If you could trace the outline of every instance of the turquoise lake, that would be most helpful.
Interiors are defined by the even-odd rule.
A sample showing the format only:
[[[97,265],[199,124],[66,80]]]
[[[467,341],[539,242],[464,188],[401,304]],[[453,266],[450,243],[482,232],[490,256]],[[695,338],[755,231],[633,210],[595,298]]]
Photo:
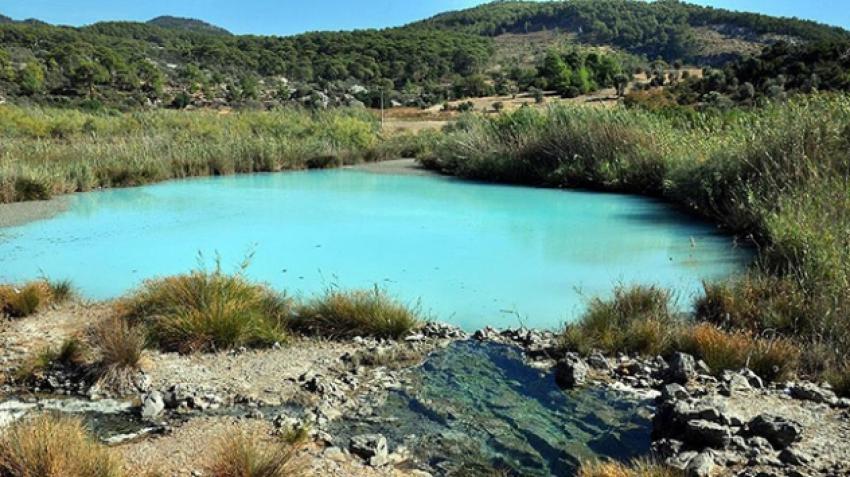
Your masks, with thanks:
[[[676,289],[683,307],[701,290],[701,280],[722,278],[744,269],[752,252],[734,247],[731,238],[660,203],[623,195],[486,185],[439,177],[377,174],[347,169],[191,179],[129,189],[119,189],[73,195],[67,212],[46,220],[0,230],[0,282],[17,282],[42,276],[71,279],[85,298],[104,299],[118,297],[148,278],[185,272],[198,267],[200,252],[209,268],[220,255],[225,270],[233,269],[249,254],[254,253],[248,275],[292,295],[308,297],[327,288],[382,287],[405,302],[417,304],[431,317],[470,329],[524,325],[551,329],[578,316],[592,296],[609,294],[616,284],[656,284]]]

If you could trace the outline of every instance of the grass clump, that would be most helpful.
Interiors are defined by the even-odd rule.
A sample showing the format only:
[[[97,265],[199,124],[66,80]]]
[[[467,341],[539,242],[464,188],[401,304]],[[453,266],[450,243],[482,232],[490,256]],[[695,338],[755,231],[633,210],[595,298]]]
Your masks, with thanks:
[[[263,439],[256,435],[243,432],[237,432],[222,439],[219,443],[215,456],[207,466],[206,475],[213,477],[295,477],[306,475],[306,467],[296,454],[300,448],[299,442],[292,443],[271,441]]]
[[[73,297],[74,293],[73,285],[68,280],[54,281],[41,279],[26,283],[20,286],[10,285],[0,285],[0,315],[5,315],[14,318],[22,318],[30,316],[53,304],[58,304],[66,301]]]
[[[772,339],[753,336],[751,332],[739,331],[726,331],[707,323],[700,323],[681,330],[676,348],[703,359],[713,371],[718,372],[728,369],[736,370],[749,367],[760,376],[768,380],[776,380],[788,377],[796,371],[800,356],[800,349],[787,339],[779,337]]]
[[[34,418],[21,421],[10,426],[0,437],[0,475],[7,477],[121,477],[125,475],[120,461],[106,448],[98,443],[87,431],[79,419],[49,415],[41,415]]]
[[[270,345],[285,340],[284,324],[289,313],[289,300],[264,286],[250,282],[244,275],[245,265],[235,274],[225,274],[218,263],[213,271],[201,269],[182,275],[146,281],[142,287],[120,305],[120,315],[135,325],[141,325],[147,329],[151,343],[163,350],[185,353],[213,351],[245,346],[254,347]]]
[[[89,334],[88,341],[91,347],[97,356],[95,365],[97,376],[109,378],[116,378],[127,372],[139,369],[147,342],[147,333],[142,326],[133,325],[125,319],[114,316],[104,320],[92,327]]]
[[[637,460],[627,464],[609,461],[596,461],[584,463],[580,468],[578,473],[578,477],[683,477],[685,472],[646,460]]]
[[[335,338],[349,338],[360,336],[397,339],[405,336],[422,324],[422,318],[419,310],[396,301],[383,290],[376,287],[369,290],[342,291],[335,289],[330,289],[320,296],[298,307],[291,325],[296,329],[305,333]]]
[[[567,325],[561,337],[563,347],[586,354],[593,350],[600,350],[607,353],[637,353],[649,355],[665,354],[673,343],[673,330],[680,325],[673,312],[670,291],[651,286],[638,286],[628,287],[620,286],[615,289],[613,298],[608,300],[595,297],[590,303],[588,309],[579,322]]]
[[[12,318],[23,318],[35,314],[53,301],[53,297],[51,288],[47,282],[41,281],[34,281],[26,284],[19,288],[14,286],[8,285],[0,286],[0,311]]]

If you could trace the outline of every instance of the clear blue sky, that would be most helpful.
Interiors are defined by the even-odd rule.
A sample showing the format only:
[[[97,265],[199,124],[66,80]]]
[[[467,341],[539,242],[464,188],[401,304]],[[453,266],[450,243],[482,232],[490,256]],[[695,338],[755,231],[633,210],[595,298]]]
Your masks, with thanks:
[[[0,12],[15,19],[34,18],[57,24],[82,25],[104,20],[130,20],[143,21],[163,14],[197,18],[222,26],[236,33],[272,34],[283,35],[315,30],[345,30],[357,28],[376,28],[400,25],[444,11],[464,8],[485,2],[481,0],[131,0],[0,0]],[[693,0],[693,3],[786,16],[796,16],[850,28],[850,0]]]

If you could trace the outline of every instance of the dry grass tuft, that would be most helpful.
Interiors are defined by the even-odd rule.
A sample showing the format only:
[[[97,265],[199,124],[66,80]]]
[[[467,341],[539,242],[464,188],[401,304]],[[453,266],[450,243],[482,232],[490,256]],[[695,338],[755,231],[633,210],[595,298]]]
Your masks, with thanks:
[[[13,286],[7,285],[0,286],[0,312],[14,318],[22,318],[35,314],[53,301],[53,293],[49,284],[45,281],[35,281],[26,284],[19,288]]]
[[[49,415],[40,416],[15,423],[0,436],[0,475],[7,477],[124,477],[123,465],[108,449],[98,443],[88,433],[79,419]]]
[[[678,339],[678,348],[701,358],[717,373],[725,369],[739,369],[748,367],[765,379],[776,380],[790,376],[796,370],[800,357],[800,350],[789,340],[782,338],[769,339],[755,336],[751,332],[739,331],[728,332],[708,323],[701,323],[682,330]]]
[[[144,350],[147,344],[147,334],[141,326],[134,326],[126,320],[119,317],[110,317],[93,326],[90,331],[88,340],[97,356],[96,366],[98,375],[102,377],[118,377],[129,371],[133,371],[139,369]]]
[[[627,464],[609,461],[605,462],[597,461],[584,463],[579,470],[578,477],[684,477],[684,472],[645,460],[638,460]]]
[[[207,466],[207,476],[212,477],[297,477],[307,475],[306,464],[297,455],[303,440],[294,442],[272,441],[267,438],[242,432],[236,432],[221,439],[214,457]]]

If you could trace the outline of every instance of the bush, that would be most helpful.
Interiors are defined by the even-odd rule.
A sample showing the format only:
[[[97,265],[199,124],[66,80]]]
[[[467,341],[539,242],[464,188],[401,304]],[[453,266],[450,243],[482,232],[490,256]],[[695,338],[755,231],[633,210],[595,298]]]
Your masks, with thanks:
[[[87,432],[80,420],[68,417],[58,417],[50,415],[42,415],[37,417],[21,421],[10,426],[0,437],[0,475],[10,477],[120,477],[124,475],[121,462],[91,436]]]
[[[251,435],[241,432],[237,432],[222,439],[218,445],[218,449],[212,461],[207,465],[207,475],[211,477],[295,477],[307,475],[306,465],[296,456],[299,448],[298,444],[268,442],[255,435]]]
[[[420,311],[395,301],[384,291],[376,287],[371,290],[358,290],[345,292],[333,289],[328,290],[324,295],[298,307],[292,326],[296,329],[306,333],[335,338],[349,338],[357,336],[365,336],[396,339],[403,337],[420,326],[422,322]]]
[[[264,286],[252,283],[245,278],[243,273],[246,265],[237,273],[229,275],[222,272],[218,263],[213,271],[199,269],[188,274],[146,281],[142,287],[130,297],[119,304],[119,314],[133,323],[143,325],[148,329],[151,342],[163,350],[185,353],[220,350],[244,346],[265,346],[285,340],[284,323],[289,313],[289,300]]]
[[[34,314],[53,301],[53,293],[50,285],[44,281],[36,281],[25,284],[22,288],[17,288],[13,286],[5,285],[0,286],[0,312],[1,312],[13,318],[23,318]]]
[[[672,344],[672,334],[680,323],[671,310],[671,296],[668,291],[655,287],[640,286],[626,287],[620,286],[615,289],[613,298],[606,300],[595,297],[590,303],[588,309],[577,323],[567,325],[561,337],[562,344],[565,348],[581,352],[586,354],[595,349],[608,353],[622,352],[655,355],[666,353]]]

